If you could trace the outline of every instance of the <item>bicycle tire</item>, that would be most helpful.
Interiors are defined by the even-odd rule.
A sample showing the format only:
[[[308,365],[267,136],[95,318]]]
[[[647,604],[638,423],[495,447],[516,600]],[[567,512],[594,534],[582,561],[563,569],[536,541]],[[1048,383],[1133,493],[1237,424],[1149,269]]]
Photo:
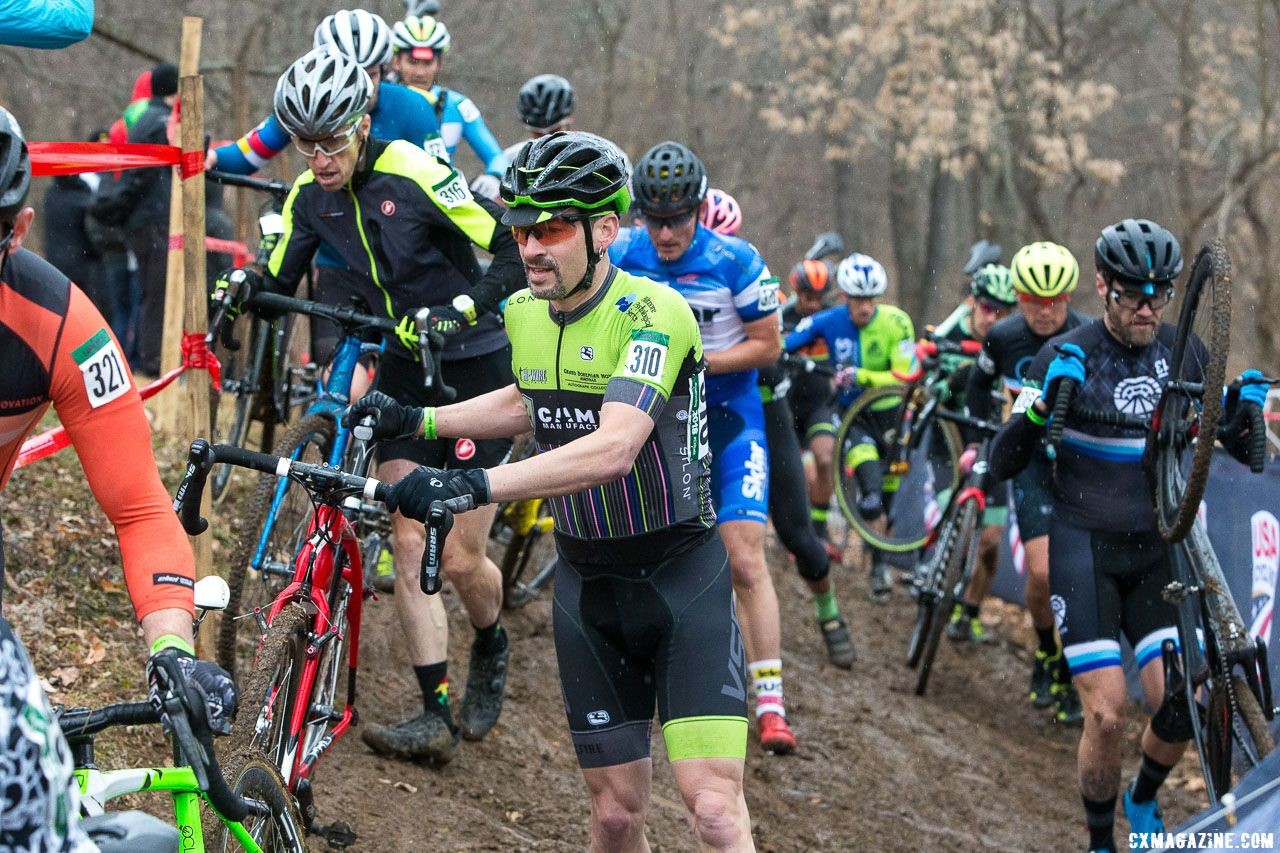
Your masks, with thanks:
[[[1210,695],[1206,731],[1206,771],[1212,781],[1215,792],[1219,798],[1233,787],[1233,772],[1238,749],[1248,765],[1245,770],[1257,764],[1275,749],[1275,741],[1258,700],[1243,679],[1232,675],[1230,689],[1235,698],[1236,712],[1231,712],[1225,684],[1216,684]],[[1252,750],[1255,754],[1250,756],[1246,750]],[[1249,743],[1242,742],[1247,735]]]
[[[520,599],[520,605],[527,603],[528,599],[521,599],[515,594],[521,578],[525,576],[528,566],[532,564],[540,567],[555,554],[554,537],[544,533],[536,523],[526,534],[513,530],[510,539],[505,547],[500,568],[503,580],[503,606],[511,610],[517,606],[515,602]],[[536,520],[541,521],[550,517],[550,509],[546,500],[540,500],[537,509]]]
[[[229,562],[227,578],[230,595],[219,626],[217,645],[217,661],[235,679],[239,654],[238,631],[239,620],[231,617],[242,615],[246,602],[246,588],[261,532],[274,499],[278,478],[271,474],[261,474],[242,515],[236,545]],[[292,456],[298,448],[303,448],[299,458],[306,458],[310,446],[316,451],[310,461],[323,461],[328,459],[336,428],[334,421],[326,415],[306,416],[287,430],[271,452],[281,456]],[[305,535],[305,527],[301,527],[310,517],[312,504],[301,485],[291,484],[289,491],[302,498],[293,505],[288,505],[291,495],[287,494],[275,521],[272,532],[289,530],[291,520],[293,531],[302,530],[295,535]],[[284,584],[272,584],[269,580],[260,592],[251,596],[253,606],[265,605]],[[280,543],[280,553],[290,550],[296,554],[296,542]],[[259,584],[267,577],[259,572]]]
[[[926,601],[922,598],[917,604],[917,611],[911,634],[909,638],[906,659],[907,666],[913,668],[917,667],[923,651],[924,639],[930,632],[933,620],[937,612],[937,603],[933,601]]]
[[[292,603],[281,610],[271,623],[260,646],[250,673],[243,682],[236,721],[230,738],[232,751],[239,753],[261,752],[286,780],[286,787],[291,789],[294,780],[288,780],[290,768],[283,767],[286,757],[285,726],[296,701],[302,667],[305,662],[310,618],[301,604]]]
[[[867,545],[886,551],[899,553],[917,550],[924,545],[928,537],[927,529],[919,533],[895,535],[889,526],[883,533],[874,529],[857,513],[855,508],[860,490],[855,477],[846,468],[843,461],[850,435],[855,426],[865,421],[863,415],[875,405],[895,396],[901,398],[907,386],[887,386],[866,391],[846,410],[836,435],[835,493],[840,510],[849,525]],[[929,441],[916,455],[924,454],[925,466],[915,465],[912,469],[940,467],[950,472],[949,483],[934,484],[935,495],[946,488],[956,489],[960,481],[958,462],[963,448],[958,429],[950,422],[935,418],[925,427]],[[941,438],[940,450],[946,451],[946,459],[941,466],[931,460],[932,452],[936,445],[934,435]],[[923,489],[928,481],[922,480],[918,485]],[[930,471],[935,477],[937,471]]]
[[[1180,311],[1168,375],[1170,381],[1202,381],[1204,390],[1198,407],[1192,396],[1167,389],[1158,403],[1151,440],[1154,445],[1154,493],[1157,523],[1161,534],[1169,542],[1181,541],[1192,528],[1206,487],[1221,414],[1221,399],[1218,391],[1225,383],[1226,361],[1229,349],[1231,310],[1230,261],[1221,240],[1213,240],[1199,251],[1192,269]],[[1211,339],[1203,342],[1208,357],[1202,365],[1189,342],[1199,323],[1207,328]],[[1184,451],[1193,444],[1190,468],[1184,479],[1182,470]],[[1192,440],[1193,430],[1198,437]]]
[[[971,554],[970,540],[977,536],[978,504],[971,500],[965,504],[956,524],[956,533],[950,541],[946,557],[942,593],[932,619],[919,662],[915,694],[923,697],[932,673],[943,630],[955,603],[956,587],[965,570],[965,564]]]
[[[279,772],[259,751],[232,755],[223,761],[223,767],[234,768],[226,780],[232,792],[265,805],[269,810],[268,823],[257,820],[253,813],[241,823],[265,853],[304,853],[307,849],[304,826],[295,798],[289,793]],[[214,843],[207,849],[225,851],[240,849],[232,833],[222,824],[214,837]]]

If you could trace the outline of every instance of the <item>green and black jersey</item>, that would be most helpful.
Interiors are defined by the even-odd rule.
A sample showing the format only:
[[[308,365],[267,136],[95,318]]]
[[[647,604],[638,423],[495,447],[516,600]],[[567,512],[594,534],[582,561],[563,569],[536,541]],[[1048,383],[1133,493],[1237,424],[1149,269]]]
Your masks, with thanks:
[[[504,316],[512,347],[512,370],[527,407],[538,452],[556,448],[598,429],[603,403],[616,401],[635,406],[654,418],[654,428],[626,476],[578,493],[549,499],[554,517],[559,550],[568,561],[595,564],[652,563],[697,545],[716,527],[710,492],[710,463],[702,345],[695,317],[678,291],[614,268],[597,294],[571,313],[561,313],[524,289],[509,299]]]

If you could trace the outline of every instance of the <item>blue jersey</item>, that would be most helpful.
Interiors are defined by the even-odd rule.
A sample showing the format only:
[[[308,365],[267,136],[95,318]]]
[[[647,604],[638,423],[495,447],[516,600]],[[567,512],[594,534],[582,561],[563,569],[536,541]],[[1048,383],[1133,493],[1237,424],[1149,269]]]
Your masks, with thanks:
[[[793,331],[784,338],[784,347],[787,352],[795,352],[820,340],[826,343],[830,361],[833,365],[859,369],[859,385],[853,385],[841,392],[839,403],[842,408],[847,407],[861,394],[864,386],[888,385],[896,382],[893,371],[907,371],[910,367],[914,334],[909,316],[896,306],[880,304],[865,327],[860,328],[855,325],[846,306],[840,305],[825,309],[801,320]]]
[[[383,82],[379,85],[377,102],[370,114],[371,123],[370,136],[384,141],[405,140],[428,149],[432,139],[439,140],[441,128],[432,105],[419,92],[397,84]],[[217,170],[238,174],[253,174],[290,143],[290,136],[273,114],[240,139],[217,148]],[[322,243],[316,255],[317,265],[346,268],[336,251]],[[449,159],[442,151],[436,155]]]
[[[679,259],[668,263],[660,259],[645,227],[623,229],[609,250],[611,262],[628,272],[668,284],[684,296],[698,321],[705,352],[720,352],[747,339],[744,324],[776,314],[778,306],[778,279],[771,274],[759,252],[748,241],[715,233],[699,224],[691,245]],[[706,376],[708,405],[716,406],[740,395],[758,395],[756,370]]]
[[[505,172],[507,161],[500,146],[486,124],[478,108],[471,99],[451,89],[436,85],[428,91],[416,88],[411,90],[427,99],[433,108],[439,127],[439,137],[428,141],[425,146],[429,152],[442,156],[441,145],[447,154],[446,159],[452,160],[461,141],[465,139],[484,166],[485,172],[500,176]]]

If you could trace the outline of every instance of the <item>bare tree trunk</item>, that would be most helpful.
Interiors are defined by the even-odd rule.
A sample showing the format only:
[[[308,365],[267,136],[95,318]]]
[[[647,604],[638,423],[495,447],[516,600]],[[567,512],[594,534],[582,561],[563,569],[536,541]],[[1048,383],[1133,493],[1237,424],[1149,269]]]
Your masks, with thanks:
[[[858,216],[856,176],[855,165],[849,160],[834,160],[830,162],[832,173],[832,208],[834,215],[835,229],[846,241],[846,247],[850,252],[857,251],[862,242],[862,233]]]
[[[917,172],[908,168],[895,158],[891,167],[889,190],[889,206],[890,232],[897,269],[898,292],[897,303],[913,317],[920,317],[925,301],[921,278],[922,243],[916,184]]]
[[[1196,80],[1198,67],[1192,48],[1194,17],[1194,0],[1182,0],[1176,29],[1178,102],[1177,149],[1175,167],[1175,192],[1183,233],[1182,241],[1184,246],[1192,246],[1195,197],[1192,182],[1192,165],[1195,158],[1195,131],[1192,113],[1195,103]]]
[[[935,163],[930,186],[923,268],[918,283],[916,295],[904,307],[912,317],[923,317],[929,305],[950,305],[950,299],[941,299],[947,295],[948,283],[954,279],[944,268],[949,223],[957,181],[939,163]]]

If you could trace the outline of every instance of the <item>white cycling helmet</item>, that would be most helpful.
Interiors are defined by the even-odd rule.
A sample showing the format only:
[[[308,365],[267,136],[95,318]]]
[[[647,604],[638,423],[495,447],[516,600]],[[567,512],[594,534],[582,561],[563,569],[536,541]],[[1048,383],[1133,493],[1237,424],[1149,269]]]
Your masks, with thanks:
[[[882,295],[887,290],[887,275],[884,268],[879,262],[867,255],[855,252],[840,262],[837,268],[837,284],[841,291],[852,297],[874,297]]]
[[[421,48],[428,48],[439,54],[448,52],[451,42],[451,37],[444,23],[430,16],[411,16],[395,23],[393,27],[393,43],[395,51],[410,51]]]
[[[433,16],[437,15],[440,9],[440,4],[439,0],[404,0],[407,15],[420,16],[429,15]]]
[[[390,26],[378,15],[359,9],[355,10],[341,10],[324,18],[314,31],[313,47],[318,48],[327,46],[351,58],[363,68],[380,67],[389,64],[392,52],[392,32]]]
[[[274,113],[288,134],[306,139],[323,139],[346,129],[366,114],[373,91],[371,79],[361,66],[346,55],[324,47],[314,49],[296,60],[279,79],[274,93]]]

